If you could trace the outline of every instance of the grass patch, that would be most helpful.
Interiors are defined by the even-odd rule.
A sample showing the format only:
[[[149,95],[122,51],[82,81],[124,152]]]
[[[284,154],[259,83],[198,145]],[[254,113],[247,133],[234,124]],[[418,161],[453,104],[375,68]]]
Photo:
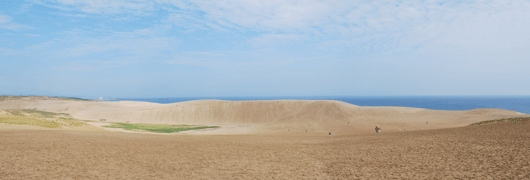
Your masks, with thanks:
[[[156,124],[141,124],[121,123],[113,123],[112,125],[108,126],[102,126],[104,127],[117,128],[121,128],[127,130],[142,130],[150,132],[161,133],[171,133],[183,131],[194,130],[210,128],[217,128],[220,126],[202,126],[182,125],[178,125]]]
[[[68,100],[83,101],[92,101],[89,99],[80,98],[74,97],[52,97],[55,98],[63,100]]]
[[[83,122],[73,118],[67,118],[61,117],[56,120],[61,121],[62,121],[66,123],[67,125],[72,126],[82,126],[86,124],[86,123]]]
[[[82,126],[87,124],[76,119],[69,117],[69,114],[65,113],[60,113],[48,112],[35,109],[9,109],[7,110],[3,110],[13,115],[3,116],[2,119],[2,123],[18,124],[27,125],[31,125],[44,127],[51,128],[58,128],[62,126],[66,126],[70,127],[77,126]],[[58,116],[68,116],[66,117],[56,117]],[[50,120],[45,118],[55,118]]]
[[[52,118],[60,114],[57,113],[42,111],[34,109],[10,109],[6,111],[14,115],[19,116],[24,115],[24,113],[33,114],[35,114],[42,117],[47,118]]]
[[[23,115],[22,112],[24,111],[17,109],[9,109],[5,110],[5,111],[13,115],[17,116],[21,116]]]
[[[57,113],[42,111],[34,109],[22,109],[21,111],[31,114],[36,114],[46,118],[52,118],[60,114]]]
[[[521,122],[525,122],[529,120],[530,120],[530,117],[517,117],[513,118],[508,118],[498,119],[483,121],[470,124],[470,126],[476,125],[480,125],[496,123],[510,122],[513,123]]]
[[[43,111],[35,109],[7,109],[5,111],[17,116],[25,115],[23,114],[26,113],[32,115],[36,115],[40,117],[49,118],[53,118],[60,115],[65,116],[69,116],[69,114],[67,113],[58,113]]]
[[[0,117],[0,123],[16,124],[23,125],[30,125],[43,127],[48,128],[61,128],[60,123],[55,122],[51,121],[42,120],[30,117],[24,116],[11,116],[9,117]]]

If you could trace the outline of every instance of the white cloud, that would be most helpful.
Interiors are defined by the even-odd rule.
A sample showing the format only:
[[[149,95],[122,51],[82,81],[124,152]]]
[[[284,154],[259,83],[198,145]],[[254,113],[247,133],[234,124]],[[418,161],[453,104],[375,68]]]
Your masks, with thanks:
[[[400,51],[413,49],[430,43],[434,43],[450,45],[455,44],[470,46],[488,46],[484,48],[500,47],[507,39],[514,42],[509,44],[527,44],[528,35],[524,32],[530,28],[530,2],[525,0],[506,1],[502,0],[466,1],[445,1],[441,0],[419,1],[403,1],[394,0],[390,1],[376,0],[348,1],[330,0],[326,1],[314,0],[297,1],[275,0],[184,0],[180,1],[162,0],[151,1],[143,0],[51,0],[43,3],[59,8],[90,13],[109,14],[124,13],[143,14],[162,9],[171,13],[162,21],[190,30],[206,30],[244,32],[255,32],[254,37],[247,37],[249,42],[259,46],[274,46],[275,39],[280,39],[284,36],[303,38],[303,42],[312,43],[322,48],[347,47],[359,51]],[[488,42],[484,42],[485,37],[492,37]],[[482,43],[474,43],[475,39]]]
[[[205,21],[198,14],[194,14],[189,12],[183,12],[179,13],[174,13],[168,16],[167,20],[171,23],[178,27],[180,27],[188,29],[192,29],[194,30],[199,29],[204,30],[209,29],[209,27]]]
[[[312,0],[302,1],[216,0],[206,1],[190,1],[177,3],[166,1],[159,2],[170,4],[187,12],[193,12],[201,15],[185,18],[189,14],[181,14],[180,24],[192,24],[188,28],[205,29],[207,23],[238,31],[251,31],[265,33],[253,38],[258,39],[265,37],[278,38],[270,34],[297,34],[317,43],[347,47],[354,47],[361,51],[369,50],[398,51],[412,49],[434,41],[442,42],[445,38],[456,40],[452,44],[469,43],[473,45],[496,47],[498,41],[476,44],[471,40],[464,42],[458,39],[473,37],[496,37],[510,34],[512,40],[522,42],[520,35],[525,39],[529,38],[524,32],[530,28],[530,2],[522,0],[504,1],[450,2],[442,1],[408,1],[404,2],[396,1],[322,1]],[[455,38],[453,33],[461,35]]]
[[[21,25],[17,23],[10,21],[13,19],[9,16],[5,15],[0,15],[0,29],[2,29],[15,30],[15,31],[23,29],[29,29],[30,27],[25,25]]]
[[[0,28],[3,29],[13,30],[17,31],[23,29],[30,29],[30,27],[25,25],[21,25],[16,23],[3,23],[5,24],[0,24]]]
[[[0,24],[7,23],[11,21],[11,17],[9,16],[4,15],[0,15]]]
[[[52,7],[64,10],[74,10],[81,11],[85,13],[94,14],[98,14],[100,13],[105,14],[128,13],[142,14],[153,10],[153,2],[146,0],[45,0],[39,3]]]

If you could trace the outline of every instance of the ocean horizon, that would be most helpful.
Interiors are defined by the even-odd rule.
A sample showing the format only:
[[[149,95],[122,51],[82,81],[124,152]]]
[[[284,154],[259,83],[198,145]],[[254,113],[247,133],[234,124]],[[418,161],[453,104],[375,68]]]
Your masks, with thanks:
[[[530,114],[530,96],[517,96],[512,96],[257,96],[235,97],[176,97],[154,98],[126,98],[104,99],[104,101],[136,101],[157,103],[164,104],[174,103],[197,100],[216,100],[239,101],[270,100],[336,100],[360,106],[391,106],[408,107],[429,109],[438,110],[468,110],[485,108],[489,108],[510,110],[527,114]]]

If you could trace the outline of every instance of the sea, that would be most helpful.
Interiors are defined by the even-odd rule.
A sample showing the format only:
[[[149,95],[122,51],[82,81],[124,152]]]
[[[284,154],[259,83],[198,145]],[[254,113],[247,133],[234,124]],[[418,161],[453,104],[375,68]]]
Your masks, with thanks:
[[[137,101],[150,102],[164,104],[198,100],[216,100],[239,101],[272,100],[336,100],[360,106],[390,106],[409,107],[439,110],[468,110],[484,108],[490,108],[510,110],[528,114],[530,114],[530,96],[315,96],[293,97],[275,97],[270,96],[266,97],[176,97],[154,98],[125,98],[109,99],[104,101]]]

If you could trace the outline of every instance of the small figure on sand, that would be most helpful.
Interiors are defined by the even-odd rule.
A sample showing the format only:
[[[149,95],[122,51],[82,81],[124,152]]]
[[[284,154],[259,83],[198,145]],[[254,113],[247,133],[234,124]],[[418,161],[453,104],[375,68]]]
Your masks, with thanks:
[[[376,126],[375,125],[375,129],[376,133],[380,132],[380,128]]]
[[[331,132],[329,132],[329,136],[331,136]]]

